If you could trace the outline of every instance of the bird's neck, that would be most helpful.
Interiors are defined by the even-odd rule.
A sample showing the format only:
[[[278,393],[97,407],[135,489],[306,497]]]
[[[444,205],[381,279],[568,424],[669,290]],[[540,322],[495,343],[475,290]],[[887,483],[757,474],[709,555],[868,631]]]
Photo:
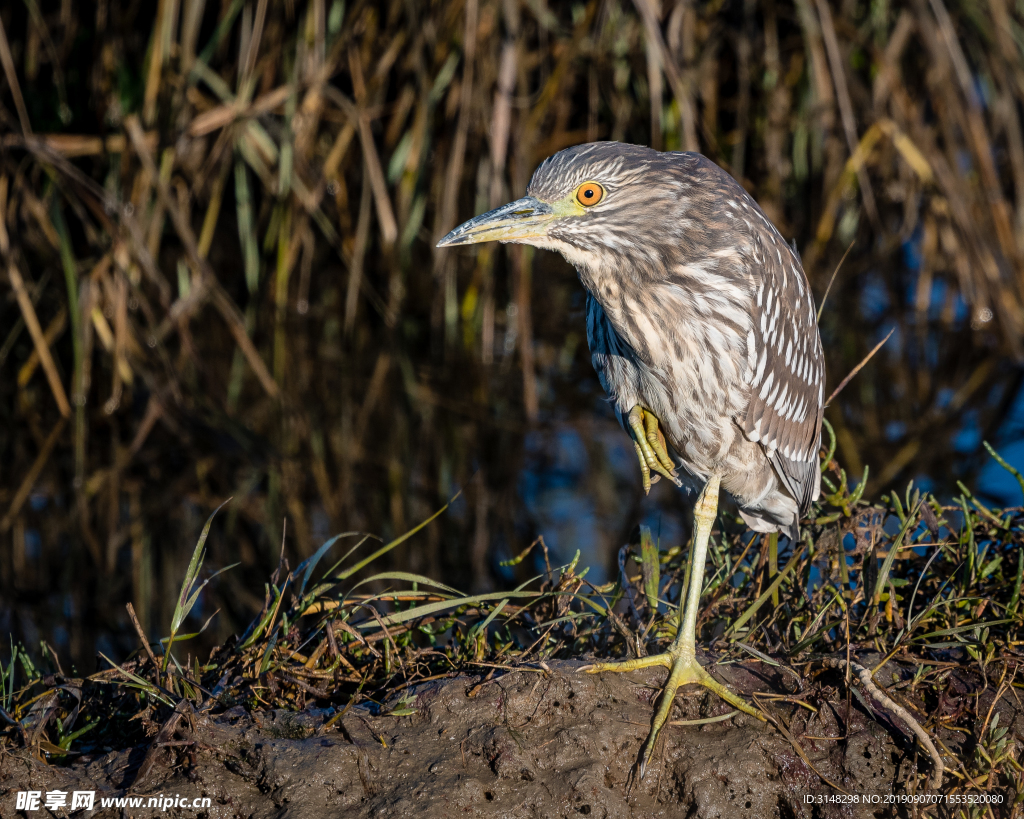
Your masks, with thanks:
[[[576,264],[580,280],[590,297],[601,306],[605,318],[620,339],[630,347],[640,361],[649,366],[656,366],[656,352],[650,342],[660,335],[651,324],[651,318],[656,319],[662,313],[657,295],[658,287],[653,283],[640,283],[618,269]]]
[[[608,321],[622,340],[650,367],[657,370],[667,363],[663,359],[673,347],[690,350],[698,358],[723,347],[745,350],[745,341],[751,320],[747,305],[749,301],[749,284],[742,275],[737,275],[735,259],[723,254],[711,254],[698,264],[678,265],[667,271],[652,262],[645,268],[636,264],[576,264],[579,278],[591,297],[600,304]]]

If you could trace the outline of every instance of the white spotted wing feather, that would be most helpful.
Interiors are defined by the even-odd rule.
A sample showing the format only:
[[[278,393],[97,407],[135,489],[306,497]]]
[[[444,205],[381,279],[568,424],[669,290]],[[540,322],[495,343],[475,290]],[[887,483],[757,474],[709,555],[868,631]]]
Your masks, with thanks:
[[[755,283],[753,325],[748,334],[747,382],[750,388],[750,400],[742,426],[747,438],[761,444],[777,473],[804,513],[821,492],[818,455],[823,408],[824,364],[813,299],[799,258],[764,219],[763,224],[755,225],[753,240],[760,280]]]

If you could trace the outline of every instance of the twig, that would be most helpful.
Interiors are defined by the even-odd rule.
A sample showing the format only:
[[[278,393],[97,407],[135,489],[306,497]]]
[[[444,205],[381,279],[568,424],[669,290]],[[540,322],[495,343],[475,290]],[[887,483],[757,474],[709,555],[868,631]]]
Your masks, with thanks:
[[[908,725],[922,746],[928,751],[933,763],[933,768],[930,785],[935,790],[941,786],[945,768],[941,757],[928,734],[912,715],[907,710],[891,699],[873,682],[871,670],[852,660],[845,661],[832,658],[828,658],[823,661],[826,667],[838,668],[844,665],[855,672],[867,693],[886,710],[895,715]]]
[[[739,709],[735,709],[731,711],[715,717],[691,720],[674,720],[667,723],[671,726],[689,726],[709,724],[725,721],[740,713]]]
[[[139,636],[143,646],[152,663],[155,670],[159,673],[160,666],[155,657],[131,602],[127,602],[126,606],[129,616]]]
[[[816,319],[820,322],[823,309],[828,296],[838,273],[856,241],[854,238],[850,243],[836,267],[831,277],[828,285],[820,303],[818,309]]]
[[[989,708],[985,719],[978,736],[982,739],[988,729],[989,723],[996,705],[1006,691],[1011,688],[1017,672],[1017,666],[1014,666],[1013,673],[1009,682],[1005,682],[1007,667],[1004,665],[1002,677],[996,694]]]
[[[35,460],[18,489],[5,516],[0,522],[0,534],[6,533],[13,523],[30,493],[49,458],[68,420],[62,416],[57,422],[44,443]]]
[[[849,796],[849,793],[820,773],[807,756],[797,740],[793,736],[780,717],[755,694],[755,698],[760,709],[788,740],[805,764],[824,782],[836,791]]]
[[[186,699],[182,699],[178,703],[174,711],[164,724],[151,744],[132,784],[133,789],[139,789],[154,766],[158,752],[169,742],[175,733],[182,718],[193,710],[190,702]]]
[[[846,376],[829,397],[824,406],[829,406],[834,399],[841,391],[889,339],[895,331],[895,326],[884,339],[876,345],[862,361]]]
[[[332,694],[325,690],[305,683],[291,675],[283,672],[279,672],[281,677],[304,691],[313,695],[320,699],[331,699]]]

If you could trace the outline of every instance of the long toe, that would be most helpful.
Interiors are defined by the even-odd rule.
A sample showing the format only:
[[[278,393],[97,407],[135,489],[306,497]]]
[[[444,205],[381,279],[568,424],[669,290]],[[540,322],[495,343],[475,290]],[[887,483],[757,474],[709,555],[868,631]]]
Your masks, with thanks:
[[[651,730],[643,747],[639,768],[640,779],[644,777],[661,732],[668,720],[677,691],[684,684],[698,684],[712,691],[735,708],[765,722],[765,717],[756,709],[709,674],[691,654],[671,650],[666,653],[625,661],[592,664],[579,669],[587,673],[624,672],[658,666],[669,668],[669,674],[661,693],[652,722]]]
[[[645,493],[650,489],[650,473],[661,475],[677,486],[683,485],[674,470],[674,464],[668,455],[657,417],[639,405],[635,405],[626,418],[636,449],[644,479]]]

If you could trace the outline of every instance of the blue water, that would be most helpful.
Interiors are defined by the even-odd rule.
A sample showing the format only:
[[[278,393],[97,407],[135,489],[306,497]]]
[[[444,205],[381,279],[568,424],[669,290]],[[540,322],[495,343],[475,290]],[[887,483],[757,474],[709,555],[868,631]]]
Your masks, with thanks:
[[[991,444],[1008,463],[1024,474],[1024,389],[1019,390],[1008,418]],[[1020,486],[1016,479],[993,459],[987,458],[977,479],[977,493],[983,497],[992,500],[997,506],[1024,505]]]

